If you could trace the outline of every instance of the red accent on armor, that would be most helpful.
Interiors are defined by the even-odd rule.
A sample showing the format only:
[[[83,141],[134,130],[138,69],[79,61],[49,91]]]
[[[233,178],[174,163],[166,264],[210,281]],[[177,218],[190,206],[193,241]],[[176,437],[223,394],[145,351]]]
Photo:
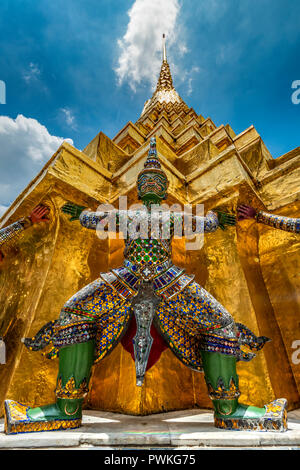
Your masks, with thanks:
[[[150,332],[153,339],[153,342],[148,361],[146,370],[148,370],[157,362],[161,355],[164,350],[168,348],[167,344],[162,337],[158,332],[153,324],[152,324]],[[134,316],[131,321],[127,331],[123,338],[122,337],[121,343],[125,350],[130,353],[134,361],[134,350],[132,340],[136,333],[136,321]]]

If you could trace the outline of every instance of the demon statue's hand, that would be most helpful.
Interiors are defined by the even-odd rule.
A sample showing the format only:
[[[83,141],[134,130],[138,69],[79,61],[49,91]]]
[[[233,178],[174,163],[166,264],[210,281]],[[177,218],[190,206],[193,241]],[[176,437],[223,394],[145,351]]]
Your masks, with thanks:
[[[49,220],[47,216],[49,214],[50,210],[48,207],[41,204],[39,204],[39,205],[35,207],[31,213],[28,218],[29,218],[32,224],[40,223],[41,222],[47,221]]]
[[[218,210],[214,210],[218,217],[219,227],[223,230],[225,230],[226,226],[227,225],[232,226],[236,225],[236,219],[235,215],[224,212]]]
[[[238,214],[238,220],[251,219],[252,217],[254,220],[257,214],[256,210],[252,207],[248,205],[240,205],[238,208],[237,212]]]
[[[62,212],[63,212],[70,215],[71,216],[69,220],[71,221],[78,220],[81,213],[87,207],[77,205],[71,202],[68,202],[61,208]]]

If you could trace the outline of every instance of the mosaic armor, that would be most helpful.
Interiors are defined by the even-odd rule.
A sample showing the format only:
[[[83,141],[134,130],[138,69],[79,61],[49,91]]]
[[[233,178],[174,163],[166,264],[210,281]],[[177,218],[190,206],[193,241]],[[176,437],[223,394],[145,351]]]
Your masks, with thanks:
[[[6,227],[1,229],[0,232],[0,246],[4,245],[6,243],[10,240],[17,237],[20,233],[20,232],[24,231],[26,222],[27,222],[26,219],[21,219]]]
[[[263,211],[259,211],[256,216],[256,221],[263,224],[279,229],[290,232],[296,233],[300,233],[300,218],[292,218],[271,214]]]
[[[22,218],[10,225],[4,228],[0,229],[0,249],[6,245],[7,245],[12,241],[18,238],[24,230],[28,227],[32,225],[31,221],[27,218]]]
[[[46,221],[48,220],[47,215],[49,212],[49,208],[41,204],[40,204],[34,208],[31,213],[28,217],[24,217],[15,222],[7,227],[0,229],[0,262],[4,256],[3,251],[2,253],[1,248],[6,248],[10,246],[11,242],[17,239],[23,232],[25,230],[30,227],[35,223]]]
[[[155,229],[154,233],[151,207],[166,198],[167,180],[157,157],[155,138],[151,138],[150,149],[144,168],[138,176],[138,193],[144,204],[143,210],[131,211],[113,211],[109,214],[83,210],[71,204],[65,205],[65,212],[70,213],[73,220],[78,212],[81,225],[87,229],[103,230],[113,218],[116,230],[126,232],[125,241],[124,262],[122,266],[105,273],[71,297],[62,308],[59,319],[48,323],[33,337],[23,340],[28,349],[39,350],[50,344],[49,358],[59,357],[60,364],[56,390],[57,402],[47,407],[30,408],[10,400],[6,401],[6,433],[71,428],[80,426],[82,399],[87,392],[91,365],[103,359],[120,342],[131,355],[135,362],[137,386],[142,386],[145,373],[159,358],[164,349],[169,348],[182,363],[196,371],[204,371],[207,387],[214,406],[216,426],[229,429],[254,429],[282,431],[286,429],[286,400],[278,401],[261,408],[238,404],[239,391],[236,361],[241,360],[249,361],[256,355],[252,352],[246,352],[241,348],[246,346],[252,351],[259,351],[269,339],[264,336],[257,337],[244,325],[236,323],[228,311],[210,294],[194,280],[194,276],[185,273],[184,269],[174,265],[172,261],[171,244],[176,228],[183,227],[183,213],[155,212]],[[194,233],[213,234],[221,224],[233,225],[233,216],[221,216],[215,211],[209,211],[205,217],[190,216],[190,223]],[[84,348],[86,356],[78,352],[80,348]]]

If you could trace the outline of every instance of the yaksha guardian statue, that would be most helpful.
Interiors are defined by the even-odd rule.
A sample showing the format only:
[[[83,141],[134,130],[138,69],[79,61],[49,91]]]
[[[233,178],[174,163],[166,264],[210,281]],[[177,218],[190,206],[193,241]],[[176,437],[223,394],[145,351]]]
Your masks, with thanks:
[[[250,352],[246,353],[241,349],[242,345],[258,352],[269,339],[263,336],[257,337],[246,327],[235,322],[229,312],[216,300],[179,267],[173,265],[171,257],[171,241],[177,224],[182,224],[183,214],[178,212],[161,213],[160,230],[155,234],[150,228],[145,237],[135,237],[131,228],[135,222],[142,226],[151,219],[152,206],[161,204],[166,196],[168,181],[157,157],[155,138],[151,138],[149,153],[143,169],[139,174],[137,182],[139,196],[144,206],[144,211],[116,211],[116,230],[124,230],[127,234],[125,240],[124,263],[122,267],[100,274],[99,278],[85,287],[68,300],[63,307],[58,320],[48,323],[32,338],[26,338],[24,342],[27,347],[35,351],[48,345],[52,347],[48,357],[59,355],[59,367],[55,403],[34,408],[9,400],[5,401],[5,433],[14,433],[75,428],[81,426],[83,398],[87,394],[92,364],[102,360],[121,341],[123,345],[132,355],[135,361],[137,386],[141,386],[146,372],[156,361],[164,349],[169,347],[181,362],[196,371],[204,371],[209,395],[214,405],[215,427],[228,429],[285,431],[286,427],[286,399],[278,399],[262,408],[241,404],[238,400],[240,395],[236,363],[240,360],[248,361],[256,355]],[[190,215],[194,231],[210,233],[229,225],[235,225],[235,216],[223,212],[211,211],[204,217]],[[71,215],[71,220],[79,219],[82,226],[91,229],[97,229],[108,214],[88,211],[68,202],[62,210]],[[162,236],[166,222],[170,231],[167,237]]]

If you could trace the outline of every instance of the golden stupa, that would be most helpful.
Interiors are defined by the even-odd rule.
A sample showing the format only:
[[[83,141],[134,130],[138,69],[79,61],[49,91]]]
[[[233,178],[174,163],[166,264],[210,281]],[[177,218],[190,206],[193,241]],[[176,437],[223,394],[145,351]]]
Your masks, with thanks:
[[[53,402],[58,362],[49,360],[39,353],[29,352],[20,341],[22,337],[33,336],[46,322],[56,319],[65,301],[78,290],[99,276],[99,272],[121,265],[123,258],[123,240],[102,240],[76,222],[70,222],[60,209],[69,200],[92,209],[103,203],[118,204],[118,196],[128,195],[129,203],[137,202],[136,179],[148,152],[150,138],[156,135],[158,155],[169,180],[169,203],[205,204],[205,211],[218,207],[235,212],[238,204],[251,204],[256,208],[292,217],[299,217],[300,146],[274,160],[253,125],[237,136],[228,124],[217,127],[209,117],[205,118],[184,102],[174,88],[164,46],[162,65],[156,89],[151,99],[146,102],[141,115],[135,123],[129,121],[112,140],[101,132],[81,152],[67,143],[62,144],[37,176],[18,197],[1,219],[1,228],[28,213],[41,202],[51,207],[50,222],[29,228],[10,250],[0,268],[0,334],[6,342],[7,364],[0,364],[0,401],[9,398],[34,406]],[[232,228],[206,236],[203,249],[196,251],[186,251],[184,240],[174,240],[173,252],[174,263],[185,268],[187,272],[196,274],[196,280],[224,305],[238,321],[246,324],[257,334],[273,338],[251,363],[239,364],[241,400],[259,406],[281,396],[288,398],[290,410],[300,405],[300,367],[295,358],[295,346],[300,338],[300,239],[298,235],[273,229],[247,220]],[[147,373],[143,387],[135,386],[135,366],[130,354],[119,345],[111,354],[94,368],[86,406],[95,409],[141,414],[196,407],[210,407],[203,375],[184,367],[168,349]]]

